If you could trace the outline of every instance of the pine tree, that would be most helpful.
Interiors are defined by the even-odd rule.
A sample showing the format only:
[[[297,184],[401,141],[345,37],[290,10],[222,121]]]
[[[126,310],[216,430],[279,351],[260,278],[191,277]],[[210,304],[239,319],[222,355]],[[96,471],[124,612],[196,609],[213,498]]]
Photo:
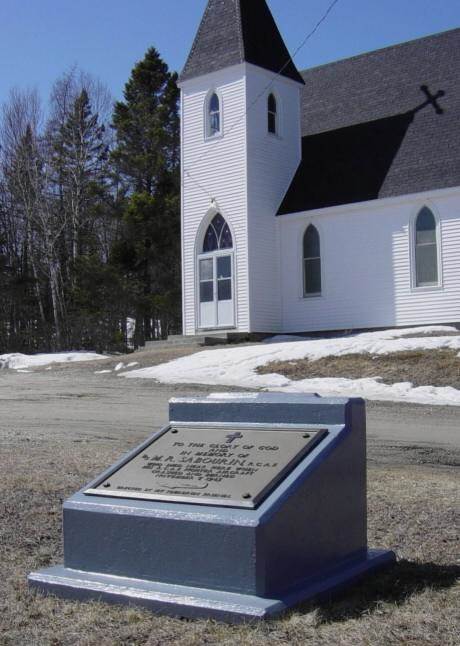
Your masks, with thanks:
[[[125,87],[123,102],[116,102],[113,119],[113,126],[116,132],[116,145],[113,156],[124,190],[124,239],[114,251],[114,257],[130,275],[135,293],[136,325],[138,341],[166,335],[170,329],[179,327],[180,311],[180,242],[179,125],[177,75],[171,74],[155,49],[150,47],[142,61],[136,64]]]
[[[98,238],[100,212],[107,200],[108,188],[108,150],[104,125],[99,123],[98,115],[93,111],[87,90],[83,86],[74,97],[65,116],[57,127],[50,127],[52,143],[55,191],[54,208],[59,211],[62,224],[62,235],[59,252],[59,263],[65,279],[65,335],[68,346],[77,347],[82,343],[81,328],[82,317],[78,307],[81,300],[82,262],[79,262],[82,257],[93,254],[97,256],[100,245]]]
[[[70,255],[73,262],[84,252],[94,223],[92,219],[94,208],[103,191],[108,172],[107,167],[108,151],[105,139],[105,129],[98,121],[98,115],[93,113],[87,91],[83,89],[73,103],[72,109],[54,142],[56,153],[55,160],[58,167],[66,216],[69,221]],[[86,240],[83,239],[86,233]]]

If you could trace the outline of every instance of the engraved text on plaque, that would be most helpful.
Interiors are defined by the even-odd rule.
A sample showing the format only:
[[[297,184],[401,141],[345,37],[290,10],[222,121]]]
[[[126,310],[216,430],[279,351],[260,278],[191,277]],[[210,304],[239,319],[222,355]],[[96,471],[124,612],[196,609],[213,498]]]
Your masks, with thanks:
[[[95,495],[253,508],[257,506],[266,496],[322,438],[326,432],[318,429],[282,430],[268,430],[248,428],[196,427],[177,426],[169,428],[128,461],[85,493]]]

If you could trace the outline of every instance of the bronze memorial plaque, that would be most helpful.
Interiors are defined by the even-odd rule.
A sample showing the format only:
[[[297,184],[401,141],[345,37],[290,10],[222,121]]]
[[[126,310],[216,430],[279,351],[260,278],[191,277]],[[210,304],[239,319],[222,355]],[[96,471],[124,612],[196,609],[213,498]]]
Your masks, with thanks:
[[[85,493],[93,495],[237,507],[255,508],[322,438],[327,432],[323,430],[305,428],[298,430],[268,430],[249,428],[238,428],[173,426],[168,428],[141,451]]]

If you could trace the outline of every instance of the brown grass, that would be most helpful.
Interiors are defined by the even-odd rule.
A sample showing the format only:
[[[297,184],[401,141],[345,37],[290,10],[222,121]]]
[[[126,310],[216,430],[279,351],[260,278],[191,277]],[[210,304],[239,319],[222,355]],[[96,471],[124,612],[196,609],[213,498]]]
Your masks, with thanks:
[[[144,644],[149,646],[174,644],[200,646],[204,644],[275,645],[294,644],[355,645],[430,644],[448,646],[460,643],[457,609],[460,600],[455,581],[459,574],[455,503],[458,498],[458,485],[453,468],[415,465],[370,467],[369,476],[369,545],[391,547],[397,551],[400,560],[395,567],[355,586],[338,599],[319,607],[304,605],[279,620],[236,627],[209,621],[188,621],[154,616],[146,611],[97,603],[81,603],[43,597],[28,591],[25,578],[29,571],[62,561],[61,508],[63,500],[127,449],[126,439],[90,438],[76,442],[71,438],[34,440],[24,434],[14,434],[3,431],[0,438],[1,488],[0,505],[0,642],[3,646]]]
[[[384,355],[354,354],[327,357],[316,361],[303,360],[279,362],[272,362],[258,369],[259,374],[278,373],[294,380],[321,377],[341,377],[353,379],[368,377],[380,377],[384,383],[390,384],[398,382],[408,381],[417,386],[431,385],[438,386],[451,386],[460,390],[460,359],[457,351],[446,349],[433,351],[423,350],[401,352]]]

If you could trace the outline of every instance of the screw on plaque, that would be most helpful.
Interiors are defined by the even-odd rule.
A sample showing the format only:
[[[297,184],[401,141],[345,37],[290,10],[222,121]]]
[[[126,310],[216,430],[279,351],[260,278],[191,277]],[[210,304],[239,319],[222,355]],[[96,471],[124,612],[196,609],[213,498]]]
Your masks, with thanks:
[[[310,438],[310,434],[309,433],[305,433],[303,436],[303,438],[307,439]]]
[[[109,488],[111,486],[109,482],[108,482],[103,485],[105,488]]]
[[[178,434],[178,430],[176,429],[172,429],[171,432],[172,433],[176,434],[177,432]]]
[[[252,497],[251,494],[247,493],[242,496],[244,500],[245,499],[250,499]]]

